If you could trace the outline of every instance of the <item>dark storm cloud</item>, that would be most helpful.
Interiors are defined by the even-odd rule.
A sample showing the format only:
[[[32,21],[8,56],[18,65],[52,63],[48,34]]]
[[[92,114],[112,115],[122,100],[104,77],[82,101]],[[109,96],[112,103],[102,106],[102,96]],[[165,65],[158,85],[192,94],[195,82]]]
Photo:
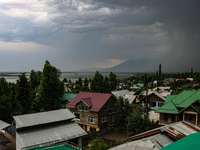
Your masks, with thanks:
[[[0,7],[0,11],[3,12],[0,19],[5,21],[0,23],[0,40],[10,42],[18,40],[25,42],[29,42],[36,47],[47,46],[51,47],[50,53],[40,52],[45,56],[40,58],[49,59],[58,64],[58,67],[63,70],[87,68],[109,66],[111,62],[119,62],[130,59],[151,59],[156,62],[161,63],[165,71],[181,71],[190,70],[191,66],[196,71],[200,71],[200,65],[197,64],[200,54],[199,47],[200,35],[200,1],[192,0],[191,1],[185,0],[161,0],[157,1],[149,0],[109,0],[105,1],[99,0],[49,0],[39,1],[36,0],[27,2],[26,1],[15,4],[4,4]],[[38,54],[37,52],[34,56]]]

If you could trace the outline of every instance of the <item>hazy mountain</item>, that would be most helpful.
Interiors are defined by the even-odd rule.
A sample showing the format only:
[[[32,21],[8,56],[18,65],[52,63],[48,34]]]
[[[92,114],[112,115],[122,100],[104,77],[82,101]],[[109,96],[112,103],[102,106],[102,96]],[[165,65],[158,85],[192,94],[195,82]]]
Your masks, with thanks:
[[[108,72],[112,71],[113,72],[156,72],[158,69],[159,63],[154,60],[146,59],[136,59],[134,60],[130,59],[126,61],[125,61],[120,64],[110,68],[105,69],[104,71]]]

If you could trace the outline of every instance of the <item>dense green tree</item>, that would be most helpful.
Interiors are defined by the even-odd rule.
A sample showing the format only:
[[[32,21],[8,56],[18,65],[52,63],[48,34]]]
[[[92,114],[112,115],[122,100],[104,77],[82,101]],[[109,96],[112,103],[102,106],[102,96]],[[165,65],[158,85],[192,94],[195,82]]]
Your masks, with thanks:
[[[81,91],[83,91],[88,92],[89,90],[88,85],[89,87],[89,82],[87,78],[84,79],[84,84],[81,89]]]
[[[16,87],[16,91],[15,95],[16,93],[15,98],[18,103],[19,101],[19,105],[20,104],[22,109],[22,113],[25,114],[30,112],[31,105],[30,90],[30,85],[26,76],[25,73],[21,73],[23,74],[19,75],[19,80],[17,80]]]
[[[119,99],[117,101],[116,105],[118,117],[117,123],[118,127],[123,128],[125,128],[126,123],[127,125],[127,121],[126,119],[129,114],[131,110],[130,104],[129,103],[127,99],[124,100],[123,97],[119,97]]]
[[[82,86],[82,79],[80,77],[78,80],[78,84],[81,89]]]
[[[103,86],[102,93],[110,93],[110,85],[109,78],[107,77],[105,77],[103,83],[102,88]]]
[[[12,95],[12,85],[14,84],[8,83],[7,83],[5,78],[0,78],[0,116],[1,120],[5,121],[10,123],[11,121],[12,115],[15,110],[15,108],[18,106],[14,107],[13,108]]]
[[[102,75],[103,74],[101,74],[97,71],[94,76],[91,83],[91,91],[94,92],[100,93],[103,92],[103,83],[104,79]]]
[[[132,104],[131,107],[131,111],[127,117],[127,122],[126,127],[127,125],[127,130],[130,136],[132,136],[146,131],[157,127],[157,126],[154,122],[149,119],[149,116],[144,113],[143,110],[142,106],[137,104]]]
[[[43,110],[45,111],[54,110],[60,108],[59,102],[59,98],[61,97],[64,92],[64,86],[63,82],[60,81],[59,78],[61,74],[60,70],[55,67],[51,65],[49,61],[46,61],[43,70],[41,80],[36,97],[36,101],[40,104],[40,110],[43,111]]]
[[[110,72],[109,76],[110,82],[110,87],[111,89],[110,90],[112,91],[116,89],[117,85],[117,75],[115,73],[111,72]]]
[[[30,85],[32,89],[34,89],[38,87],[40,83],[41,76],[42,72],[41,71],[37,71],[37,72],[33,70],[32,69],[30,75],[29,79]]]
[[[65,78],[61,81],[65,83],[69,81]]]

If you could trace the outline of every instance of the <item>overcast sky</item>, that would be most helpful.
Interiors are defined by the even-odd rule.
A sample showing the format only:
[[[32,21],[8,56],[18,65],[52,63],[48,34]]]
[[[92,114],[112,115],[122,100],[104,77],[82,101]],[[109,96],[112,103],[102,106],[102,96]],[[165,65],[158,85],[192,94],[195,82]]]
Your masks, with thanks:
[[[98,68],[106,68],[111,67],[129,59],[151,59],[157,61],[162,64],[162,71],[180,71],[178,72],[190,71],[192,66],[194,71],[200,71],[200,0],[132,0],[0,0],[0,71],[22,71],[41,70],[46,60],[50,61],[51,64],[63,71],[72,71],[81,69]]]

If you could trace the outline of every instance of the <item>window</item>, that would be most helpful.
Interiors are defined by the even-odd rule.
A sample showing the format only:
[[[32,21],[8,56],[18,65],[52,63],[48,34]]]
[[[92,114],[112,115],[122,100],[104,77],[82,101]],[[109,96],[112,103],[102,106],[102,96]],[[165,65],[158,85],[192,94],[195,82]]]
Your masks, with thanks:
[[[151,96],[151,99],[157,99],[157,97],[155,96]]]
[[[111,121],[112,123],[115,122],[115,115],[112,115]]]
[[[84,115],[81,115],[81,118],[84,119]]]
[[[111,104],[110,107],[110,109],[114,109],[114,104]]]
[[[95,118],[93,117],[88,117],[88,123],[96,124],[95,123]]]
[[[74,114],[76,117],[76,119],[80,119],[80,114],[78,113],[74,113]]]
[[[88,110],[87,106],[83,105],[79,105],[79,110]]]
[[[156,102],[152,101],[150,101],[150,107],[156,107]]]
[[[105,104],[104,110],[107,111],[108,110],[108,106],[106,105]]]
[[[101,123],[108,122],[108,117],[102,117],[101,119]]]

